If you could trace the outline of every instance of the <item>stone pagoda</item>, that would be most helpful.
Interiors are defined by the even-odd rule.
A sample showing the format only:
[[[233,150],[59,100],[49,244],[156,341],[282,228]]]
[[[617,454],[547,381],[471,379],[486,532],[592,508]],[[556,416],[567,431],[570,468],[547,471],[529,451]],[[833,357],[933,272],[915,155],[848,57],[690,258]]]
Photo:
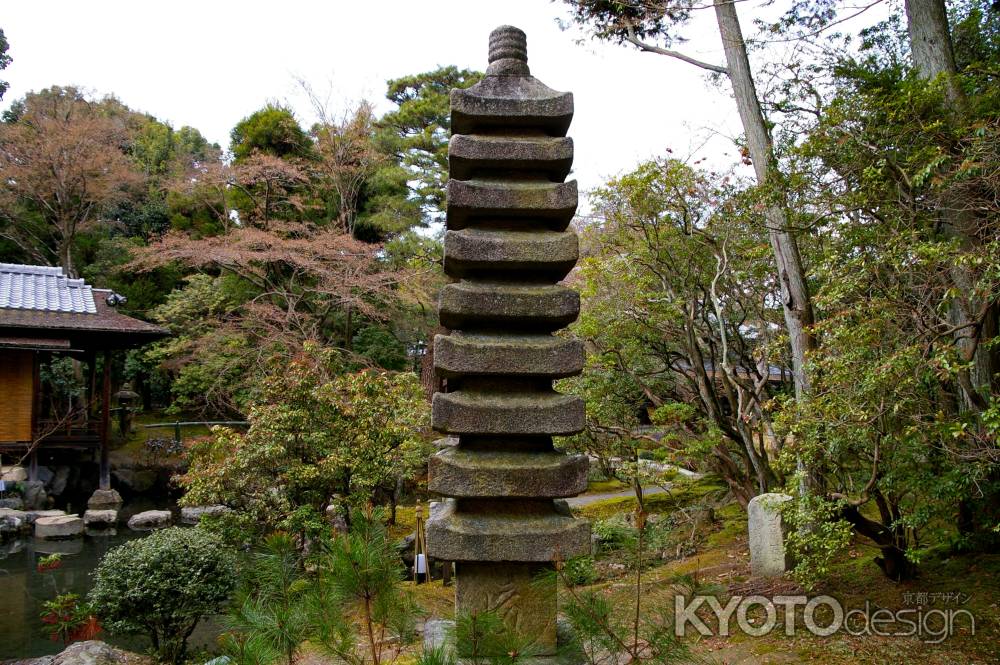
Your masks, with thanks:
[[[451,498],[437,506],[427,524],[428,554],[438,559],[456,562],[456,601],[459,614],[493,610],[521,637],[532,639],[532,655],[547,656],[556,652],[556,589],[553,562],[590,552],[590,524],[572,517],[562,499],[586,490],[588,462],[585,456],[560,454],[553,447],[552,436],[579,433],[584,427],[583,401],[553,391],[552,380],[581,373],[583,361],[582,342],[552,334],[578,318],[579,295],[559,283],[577,263],[578,239],[568,227],[578,205],[577,182],[564,182],[572,164],[573,142],[566,135],[573,113],[573,94],[551,90],[528,73],[525,32],[505,25],[490,34],[488,75],[476,86],[451,92],[452,139],[450,143],[445,272],[454,280],[441,290],[439,320],[451,333],[434,338],[434,366],[447,383],[447,391],[433,395],[433,427],[450,437],[430,462],[429,489]]]

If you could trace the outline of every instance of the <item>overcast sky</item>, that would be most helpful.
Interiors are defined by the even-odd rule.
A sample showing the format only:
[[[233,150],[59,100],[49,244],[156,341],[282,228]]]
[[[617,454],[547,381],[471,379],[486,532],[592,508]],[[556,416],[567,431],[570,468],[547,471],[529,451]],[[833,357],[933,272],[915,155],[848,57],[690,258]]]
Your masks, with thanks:
[[[506,22],[527,31],[531,73],[552,88],[574,92],[577,112],[570,133],[576,144],[575,176],[586,190],[650,157],[664,154],[667,148],[683,158],[696,150],[716,167],[737,162],[730,138],[739,133],[739,121],[727,90],[718,90],[699,69],[664,57],[581,39],[580,32],[560,30],[556,19],[566,17],[565,4],[541,0],[473,0],[261,1],[181,0],[156,4],[134,0],[93,2],[32,0],[5,3],[0,19],[14,62],[0,76],[10,82],[4,106],[28,92],[52,85],[76,85],[98,95],[113,93],[133,109],[148,112],[176,127],[191,125],[225,148],[233,125],[271,99],[290,104],[305,125],[313,119],[309,104],[295,80],[301,77],[319,92],[332,92],[332,107],[341,109],[366,97],[382,112],[391,106],[384,96],[386,80],[448,65],[485,70],[489,31]],[[685,33],[691,39],[683,50],[702,59],[722,63],[721,47],[710,10],[702,12]],[[745,31],[751,23],[752,6],[742,5]]]

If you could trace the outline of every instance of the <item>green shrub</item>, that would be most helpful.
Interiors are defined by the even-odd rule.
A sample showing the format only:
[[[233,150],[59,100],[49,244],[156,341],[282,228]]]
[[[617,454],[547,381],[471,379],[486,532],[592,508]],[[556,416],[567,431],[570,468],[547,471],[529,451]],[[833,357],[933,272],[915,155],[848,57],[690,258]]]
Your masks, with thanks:
[[[155,532],[146,537],[126,543],[108,552],[102,559],[94,574],[95,584],[89,595],[91,606],[111,633],[147,634],[159,659],[169,663],[181,663],[185,657],[188,637],[201,618],[221,612],[235,586],[235,562],[232,554],[217,537],[202,529],[174,527]]]
[[[598,580],[598,575],[594,567],[594,559],[590,556],[580,556],[567,560],[564,565],[561,576],[564,582],[573,586],[582,586],[592,584]]]
[[[619,514],[608,518],[595,521],[592,526],[592,532],[604,550],[610,550],[619,549],[633,544],[636,538],[635,528],[626,521],[625,514]]]

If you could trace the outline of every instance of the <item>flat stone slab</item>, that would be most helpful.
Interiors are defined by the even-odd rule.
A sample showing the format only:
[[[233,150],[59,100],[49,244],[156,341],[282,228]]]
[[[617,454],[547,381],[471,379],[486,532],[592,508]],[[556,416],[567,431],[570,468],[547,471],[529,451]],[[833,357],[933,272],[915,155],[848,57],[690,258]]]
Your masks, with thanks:
[[[586,490],[589,461],[585,455],[568,455],[555,451],[537,452],[468,450],[449,446],[430,458],[428,489],[446,496],[474,498],[508,497],[527,498],[560,498],[574,496]]]
[[[560,285],[519,284],[463,281],[446,285],[441,291],[439,302],[439,316],[442,325],[450,329],[473,329],[488,326],[549,332],[568,325],[577,319],[580,308],[580,297],[576,291]]]
[[[444,376],[476,375],[481,376],[532,376],[552,378],[563,378],[580,374],[584,363],[584,350],[582,341],[545,335],[482,335],[462,333],[453,333],[448,335],[437,335],[434,339],[434,367]]]
[[[573,157],[573,140],[567,137],[542,136],[480,135],[457,134],[453,136],[449,144],[449,178],[465,180],[493,172],[523,171],[533,174],[543,174],[554,182],[563,181],[570,171]]]
[[[468,228],[462,230],[448,231],[445,236],[444,264],[447,275],[462,277],[473,275],[494,275],[500,273],[517,273],[517,277],[526,281],[532,276],[558,281],[564,278],[572,269],[578,259],[579,243],[575,233],[568,231],[549,231],[545,230],[525,231]]]
[[[79,537],[83,534],[85,526],[83,520],[79,517],[71,515],[61,515],[63,516],[44,517],[40,517],[35,520],[35,536],[40,539],[59,539]]]
[[[217,516],[231,512],[231,509],[223,505],[211,505],[209,506],[198,506],[182,507],[180,521],[184,524],[198,524],[203,516]]]
[[[34,524],[37,519],[45,517],[55,517],[64,516],[67,514],[65,511],[52,509],[53,510],[34,510],[24,511],[29,524]]]
[[[130,518],[127,523],[128,528],[141,531],[167,527],[171,525],[173,517],[171,512],[166,510],[151,510],[138,513]]]
[[[117,524],[118,518],[118,511],[109,509],[105,510],[100,510],[88,509],[83,516],[84,525],[90,527],[113,526]]]
[[[571,435],[583,431],[585,423],[584,404],[580,397],[559,394],[554,391],[510,394],[486,393],[462,390],[450,393],[435,393],[432,402],[432,424],[434,429],[446,434],[517,435]]]
[[[16,518],[28,524],[28,513],[21,510],[3,507],[0,507],[0,517]]]
[[[530,222],[533,228],[543,225],[552,230],[563,231],[568,227],[577,209],[578,193],[576,181],[557,183],[542,181],[479,180],[452,180],[447,183],[447,228],[452,231],[475,225],[477,221],[501,218],[505,220],[520,218]]]
[[[428,554],[435,558],[448,561],[535,562],[547,562],[587,554],[591,551],[589,522],[573,518],[565,504],[555,503],[552,512],[527,511],[517,504],[494,506],[490,512],[478,513],[458,512],[455,500],[444,501],[426,522]]]

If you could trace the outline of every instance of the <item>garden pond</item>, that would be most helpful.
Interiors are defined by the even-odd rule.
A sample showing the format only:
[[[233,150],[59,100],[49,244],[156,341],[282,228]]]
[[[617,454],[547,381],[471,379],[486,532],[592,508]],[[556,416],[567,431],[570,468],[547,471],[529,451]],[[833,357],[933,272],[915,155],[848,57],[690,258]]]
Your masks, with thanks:
[[[50,541],[24,537],[0,543],[0,660],[43,656],[60,652],[64,647],[61,641],[53,641],[40,618],[43,603],[61,594],[74,593],[84,598],[94,583],[91,574],[107,551],[130,540],[143,537],[146,533],[133,531],[124,526],[130,515],[145,510],[165,507],[160,503],[138,501],[125,505],[120,514],[120,523],[117,529],[102,531],[90,531],[83,537],[70,540]],[[192,650],[213,650],[219,630],[218,625],[210,620],[202,620],[188,642]],[[149,647],[149,640],[142,636],[112,636],[103,630],[97,638],[126,649],[144,653]],[[38,564],[41,559],[55,553],[62,555],[59,567],[39,573]]]

